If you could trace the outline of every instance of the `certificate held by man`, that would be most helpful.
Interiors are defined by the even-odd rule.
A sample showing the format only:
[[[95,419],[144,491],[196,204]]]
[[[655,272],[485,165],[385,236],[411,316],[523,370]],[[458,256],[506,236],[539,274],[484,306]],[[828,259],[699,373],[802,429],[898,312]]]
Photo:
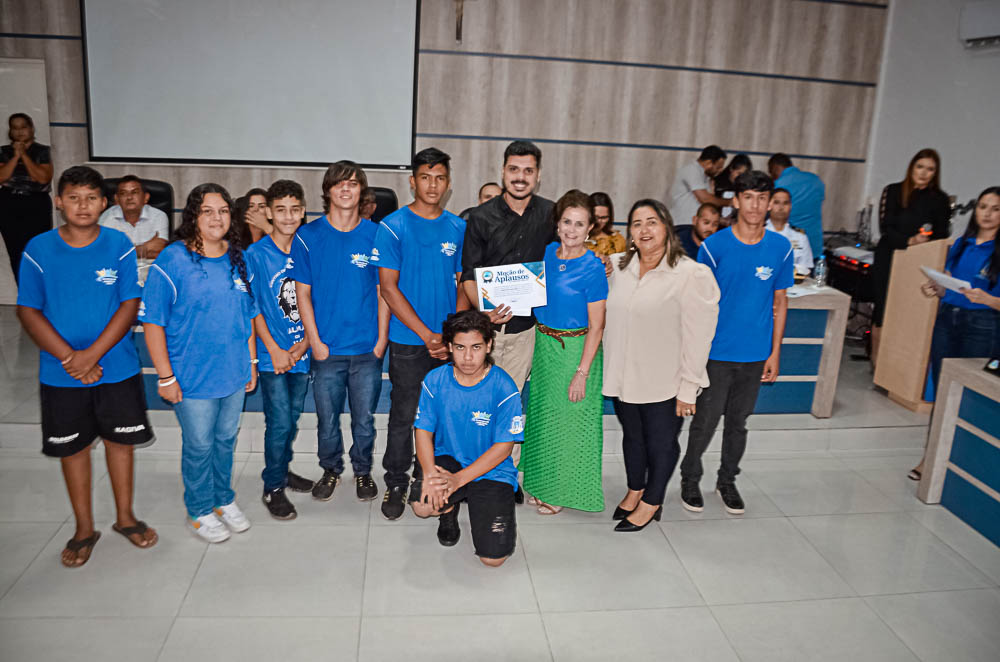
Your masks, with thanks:
[[[530,316],[532,307],[545,306],[547,302],[545,269],[543,261],[531,262],[479,268],[475,269],[479,309],[485,312],[505,306],[509,307],[515,316]]]

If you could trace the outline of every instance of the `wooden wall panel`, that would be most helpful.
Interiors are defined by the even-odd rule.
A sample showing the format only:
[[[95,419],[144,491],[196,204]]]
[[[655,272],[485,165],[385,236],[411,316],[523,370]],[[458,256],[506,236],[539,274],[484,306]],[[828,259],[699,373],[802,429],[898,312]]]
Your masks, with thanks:
[[[75,40],[57,39],[0,38],[0,56],[44,59],[46,63],[46,79],[49,104],[50,122],[66,122],[83,123],[87,121],[85,100],[82,52],[81,41]]]
[[[511,53],[726,69],[789,75],[877,82],[886,10],[856,5],[783,0],[464,0],[463,40],[455,42],[455,12],[453,0],[422,0],[421,48]]]
[[[421,58],[418,122],[421,132],[501,136],[528,136],[554,139],[699,147],[715,142],[730,150],[776,151],[864,159],[876,88],[593,64],[425,54]]]
[[[80,23],[79,0],[3,0],[0,4],[0,32],[57,35],[79,35],[81,30]]]

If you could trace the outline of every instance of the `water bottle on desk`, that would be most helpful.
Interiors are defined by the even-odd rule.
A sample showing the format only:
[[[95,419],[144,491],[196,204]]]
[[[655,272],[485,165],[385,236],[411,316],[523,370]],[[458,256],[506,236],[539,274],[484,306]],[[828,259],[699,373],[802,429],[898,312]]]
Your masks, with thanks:
[[[814,281],[816,287],[822,287],[826,285],[827,269],[827,264],[824,256],[821,256],[819,260],[816,263],[814,269]]]

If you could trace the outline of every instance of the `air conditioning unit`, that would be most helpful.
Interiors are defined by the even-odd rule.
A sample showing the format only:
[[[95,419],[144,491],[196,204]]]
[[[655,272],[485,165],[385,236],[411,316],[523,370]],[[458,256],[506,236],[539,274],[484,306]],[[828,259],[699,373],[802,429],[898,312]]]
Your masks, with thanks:
[[[959,36],[966,48],[973,49],[996,47],[1000,47],[1000,0],[987,0],[967,3],[962,7],[959,25]]]

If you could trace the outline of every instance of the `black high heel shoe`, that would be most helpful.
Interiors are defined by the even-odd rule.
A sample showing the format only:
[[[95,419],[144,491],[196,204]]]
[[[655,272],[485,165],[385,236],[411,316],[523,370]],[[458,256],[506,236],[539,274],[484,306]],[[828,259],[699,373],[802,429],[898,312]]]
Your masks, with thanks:
[[[612,517],[613,521],[619,521],[624,519],[635,510],[628,510],[621,508],[619,505],[615,510]]]
[[[661,519],[663,508],[661,504],[654,513],[650,520],[646,523],[642,525],[638,525],[631,522],[626,518],[621,520],[616,526],[614,530],[617,532],[635,532],[640,531],[653,521],[660,521]]]

